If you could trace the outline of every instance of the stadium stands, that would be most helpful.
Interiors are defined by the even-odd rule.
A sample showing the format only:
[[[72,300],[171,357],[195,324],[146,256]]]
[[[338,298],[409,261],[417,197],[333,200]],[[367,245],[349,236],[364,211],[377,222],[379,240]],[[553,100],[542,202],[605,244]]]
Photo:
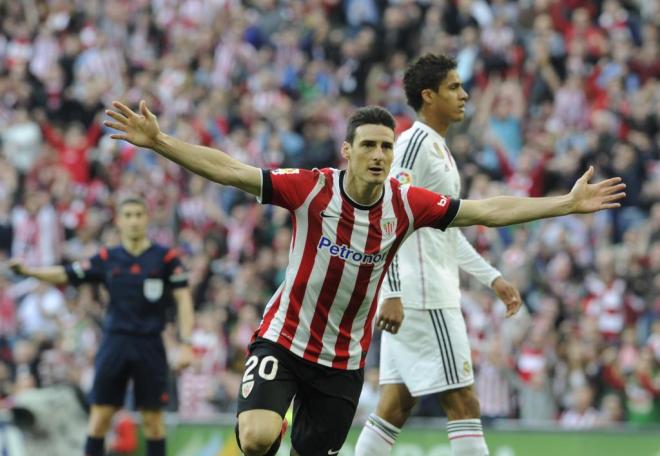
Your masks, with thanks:
[[[153,240],[178,245],[190,271],[198,320],[193,338],[197,364],[176,376],[172,407],[191,419],[234,410],[246,347],[268,298],[281,281],[292,230],[282,209],[261,206],[236,191],[211,184],[148,152],[109,140],[100,122],[103,108],[116,97],[134,104],[144,98],[160,117],[163,129],[188,141],[216,146],[258,167],[342,167],[339,152],[347,116],[356,105],[381,104],[395,113],[400,131],[410,125],[414,115],[406,105],[401,81],[406,62],[427,50],[457,55],[460,74],[471,96],[466,121],[451,130],[448,140],[464,178],[462,196],[476,198],[499,194],[542,195],[565,191],[590,163],[596,165],[598,176],[622,175],[629,189],[622,209],[592,216],[569,217],[509,228],[464,230],[472,244],[522,290],[527,311],[509,320],[490,292],[465,279],[463,301],[473,349],[483,417],[557,421],[570,428],[590,428],[617,422],[660,423],[660,39],[658,2],[607,0],[530,1],[282,0],[34,0],[22,2],[0,0],[0,269],[12,255],[38,266],[87,257],[118,238],[112,223],[114,203],[124,194],[142,193],[151,207]],[[0,404],[8,405],[22,391],[67,382],[89,390],[104,298],[95,288],[57,289],[21,282],[4,270],[0,272]],[[438,415],[436,401],[423,401],[417,415]],[[372,383],[365,386],[364,414],[374,405]],[[378,343],[370,353],[369,369],[377,367]],[[174,351],[174,330],[170,328],[164,336]]]

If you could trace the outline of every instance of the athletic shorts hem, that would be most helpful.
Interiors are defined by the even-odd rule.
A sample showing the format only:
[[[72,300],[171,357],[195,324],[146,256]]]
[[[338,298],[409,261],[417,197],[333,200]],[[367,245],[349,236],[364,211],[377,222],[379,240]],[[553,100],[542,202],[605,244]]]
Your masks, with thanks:
[[[95,406],[102,406],[117,407],[122,408],[126,402],[123,400],[120,402],[102,401],[98,401],[92,400],[91,402],[90,400],[90,405]]]
[[[379,379],[379,385],[396,384],[405,384],[405,383],[402,378],[399,377],[397,378]]]
[[[470,380],[465,382],[438,386],[427,388],[422,389],[414,391],[409,391],[412,397],[417,397],[425,395],[438,393],[473,385],[475,380]]]

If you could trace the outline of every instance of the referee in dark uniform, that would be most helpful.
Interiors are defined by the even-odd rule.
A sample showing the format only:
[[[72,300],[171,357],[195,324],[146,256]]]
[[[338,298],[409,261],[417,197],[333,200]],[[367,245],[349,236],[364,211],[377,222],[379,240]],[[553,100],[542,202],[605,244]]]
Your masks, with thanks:
[[[111,248],[101,248],[98,254],[89,259],[67,265],[35,268],[27,267],[20,261],[12,260],[9,264],[15,273],[36,278],[54,284],[70,283],[76,285],[88,282],[103,283],[109,292],[110,299],[103,327],[103,337],[95,361],[95,376],[91,399],[92,404],[84,456],[103,456],[105,435],[110,428],[113,415],[123,405],[129,380],[133,380],[136,405],[143,417],[148,456],[165,456],[165,427],[162,410],[167,401],[167,359],[161,336],[166,320],[166,310],[172,295],[177,304],[180,339],[182,343],[179,360],[179,368],[189,364],[191,358],[190,339],[194,318],[192,300],[185,272],[176,251],[151,242],[147,237],[148,217],[145,204],[141,199],[131,198],[122,201],[118,207],[116,223],[119,229],[121,245]]]

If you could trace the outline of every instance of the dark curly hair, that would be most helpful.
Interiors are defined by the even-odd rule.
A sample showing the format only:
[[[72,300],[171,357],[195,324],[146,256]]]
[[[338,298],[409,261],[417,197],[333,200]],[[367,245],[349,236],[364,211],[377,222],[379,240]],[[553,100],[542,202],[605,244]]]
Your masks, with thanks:
[[[404,76],[404,87],[408,103],[416,112],[421,109],[423,102],[421,92],[426,89],[430,89],[436,91],[441,83],[447,76],[450,71],[457,68],[456,60],[452,57],[442,54],[433,54],[429,53],[420,57],[413,63],[407,69]]]
[[[392,129],[393,131],[395,128],[395,121],[391,113],[384,108],[377,106],[368,106],[357,109],[349,119],[345,139],[350,144],[352,144],[355,136],[355,132],[358,127],[362,125],[369,124],[383,125]]]

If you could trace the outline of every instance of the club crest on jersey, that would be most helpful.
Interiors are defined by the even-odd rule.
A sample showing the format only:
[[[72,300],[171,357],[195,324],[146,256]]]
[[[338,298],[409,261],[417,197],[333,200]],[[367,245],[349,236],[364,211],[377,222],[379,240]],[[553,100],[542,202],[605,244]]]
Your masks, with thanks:
[[[143,291],[144,295],[149,302],[154,302],[160,299],[163,294],[164,286],[164,282],[160,279],[150,278],[145,280],[143,286]]]
[[[280,169],[275,169],[270,172],[275,175],[295,174],[299,174],[300,170],[296,168],[278,168]]]
[[[469,375],[470,371],[471,371],[471,367],[469,362],[464,360],[463,369],[465,375]]]
[[[396,219],[390,219],[386,220],[382,220],[381,223],[381,229],[383,238],[388,239],[392,237],[395,234],[396,230]]]
[[[246,398],[248,397],[252,390],[254,385],[254,381],[247,381],[242,384],[241,388],[241,392],[243,397]]]
[[[400,171],[396,176],[397,181],[402,185],[407,185],[412,183],[412,176],[409,172],[405,171]]]

